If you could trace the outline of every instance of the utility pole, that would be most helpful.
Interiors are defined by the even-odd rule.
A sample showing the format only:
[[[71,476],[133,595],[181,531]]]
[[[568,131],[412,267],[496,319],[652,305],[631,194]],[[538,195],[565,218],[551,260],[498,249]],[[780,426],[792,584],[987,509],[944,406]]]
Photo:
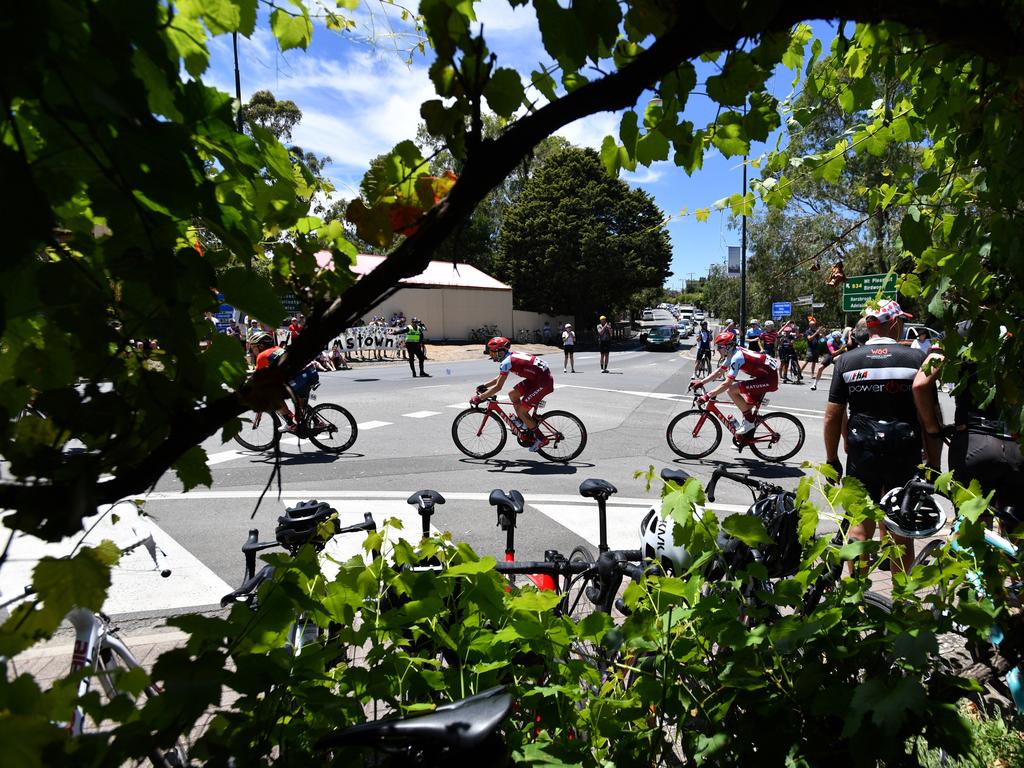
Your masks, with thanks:
[[[746,278],[746,256],[747,234],[747,219],[745,211],[745,199],[742,210],[741,237],[741,276],[739,337],[741,342],[745,339],[746,325],[747,301]],[[745,197],[747,189],[747,154],[743,156],[741,196]],[[746,114],[746,105],[744,101],[744,117]]]

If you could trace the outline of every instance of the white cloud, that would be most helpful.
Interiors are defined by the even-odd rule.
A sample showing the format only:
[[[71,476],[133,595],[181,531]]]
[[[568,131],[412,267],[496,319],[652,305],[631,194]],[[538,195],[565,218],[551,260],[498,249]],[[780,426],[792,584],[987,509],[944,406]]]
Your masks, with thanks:
[[[620,119],[617,113],[604,112],[579,119],[557,131],[557,135],[561,135],[574,144],[599,150],[605,135],[612,135],[617,137]]]
[[[633,186],[637,186],[649,184],[654,184],[661,180],[664,174],[664,170],[653,167],[638,166],[636,171],[623,173],[621,176],[622,180]]]

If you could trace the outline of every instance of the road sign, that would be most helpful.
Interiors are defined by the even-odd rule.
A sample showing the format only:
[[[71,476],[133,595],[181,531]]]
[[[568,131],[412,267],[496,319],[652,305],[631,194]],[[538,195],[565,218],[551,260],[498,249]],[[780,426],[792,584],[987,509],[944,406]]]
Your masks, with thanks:
[[[825,303],[823,302],[816,302],[811,305],[812,309],[821,309],[825,307]]]
[[[772,305],[772,316],[774,320],[778,320],[784,317],[789,317],[792,313],[792,302],[774,302]]]
[[[803,296],[798,296],[794,303],[797,306],[810,306],[813,302],[813,295],[805,295]]]
[[[875,299],[879,296],[886,299],[896,299],[896,276],[892,274],[875,274],[848,277],[843,288],[843,304],[842,308],[844,312],[862,312],[867,302]]]

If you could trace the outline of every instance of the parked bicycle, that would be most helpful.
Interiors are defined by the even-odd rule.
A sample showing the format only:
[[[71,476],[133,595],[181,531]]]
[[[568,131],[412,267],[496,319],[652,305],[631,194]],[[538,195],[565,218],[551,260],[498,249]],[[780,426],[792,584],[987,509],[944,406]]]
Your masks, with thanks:
[[[470,329],[469,334],[469,340],[472,342],[485,342],[494,337],[501,335],[496,324],[485,324],[478,328]]]
[[[762,460],[773,462],[782,462],[794,456],[802,447],[805,437],[805,431],[801,422],[794,415],[778,412],[761,414],[760,409],[768,400],[762,399],[754,404],[755,429],[746,435],[738,432],[739,424],[735,417],[725,415],[719,408],[717,399],[701,402],[700,395],[704,392],[703,388],[694,389],[693,409],[682,412],[671,420],[666,431],[666,437],[670,448],[681,457],[695,459],[706,457],[715,451],[721,443],[723,434],[722,425],[732,434],[733,445],[741,452],[747,447]]]
[[[130,671],[143,667],[119,634],[119,629],[107,614],[75,606],[65,617],[75,629],[75,638],[70,664],[70,676],[86,671],[78,686],[76,699],[80,702],[86,697],[95,682],[99,683],[107,700],[112,702],[126,693],[120,688],[120,677]],[[162,768],[187,765],[187,746],[181,738],[152,750],[148,758],[153,765]],[[118,550],[122,557],[142,547],[150,556],[156,569],[165,579],[171,575],[171,571],[160,567],[158,555],[165,555],[156,545],[151,534]],[[72,738],[80,737],[86,729],[86,715],[80,703],[73,710],[71,721],[64,725]],[[1,611],[32,596],[36,592],[28,585],[23,593],[1,604]],[[141,690],[146,700],[158,697],[162,691],[157,685],[149,683]],[[136,701],[134,696],[127,696],[136,706],[142,708],[143,701]]]
[[[503,406],[511,408],[511,402],[498,400],[496,395],[487,399],[486,406],[472,406],[457,414],[452,425],[452,437],[459,450],[466,455],[478,459],[488,459],[498,454],[506,445],[509,430],[521,446],[530,447],[535,440],[528,429],[518,424],[513,411],[511,416]],[[569,411],[555,410],[541,414],[538,409],[546,404],[542,401],[530,411],[547,443],[538,450],[539,454],[550,461],[569,462],[581,454],[587,444],[587,431],[582,421]]]
[[[1005,713],[1024,713],[1024,629],[1020,621],[1021,599],[1024,584],[1015,582],[1003,585],[997,601],[1011,612],[1003,612],[999,621],[992,624],[988,644],[967,641],[968,627],[953,623],[953,633],[938,634],[939,654],[954,672],[975,678],[982,685],[981,702],[988,708]],[[943,555],[945,550],[955,557],[967,559],[971,564],[966,573],[966,580],[981,601],[993,598],[985,586],[981,561],[985,548],[1006,559],[1017,574],[1022,550],[1011,541],[986,525],[982,527],[982,537],[962,545],[958,536],[965,519],[957,512],[949,540],[933,539],[919,552],[912,563],[911,576],[932,584],[927,588],[935,594],[936,600],[925,594],[922,602],[937,620],[950,618],[954,609],[943,576],[944,569],[951,569],[951,563]],[[933,483],[913,478],[903,488],[888,492],[881,500],[887,529],[908,538],[924,539],[933,537],[946,526],[947,516],[932,497],[938,493]],[[992,510],[995,516],[1013,526],[1019,525],[1018,511],[1013,507]]]
[[[307,403],[303,408],[293,399],[297,406],[294,416],[295,430],[291,433],[300,439],[308,439],[321,450],[333,453],[342,453],[353,445],[358,435],[358,427],[351,413],[342,406],[331,403],[322,403],[312,407]],[[281,417],[275,412],[248,411],[240,416],[241,429],[233,438],[240,444],[250,450],[262,452],[272,449],[279,443],[284,432]],[[320,386],[316,382],[309,393],[309,402],[316,399],[315,390]]]

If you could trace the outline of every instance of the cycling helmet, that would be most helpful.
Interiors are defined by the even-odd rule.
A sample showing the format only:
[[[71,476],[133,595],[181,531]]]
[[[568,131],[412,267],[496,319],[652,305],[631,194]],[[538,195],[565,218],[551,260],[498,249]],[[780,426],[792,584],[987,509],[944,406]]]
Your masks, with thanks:
[[[275,537],[280,545],[293,552],[297,551],[304,544],[312,542],[317,549],[322,549],[327,542],[317,535],[319,526],[329,518],[335,511],[325,502],[310,501],[301,502],[293,507],[287,508],[284,515],[278,518],[278,525],[275,531]]]
[[[510,349],[511,343],[509,339],[501,336],[491,338],[487,343],[485,351],[495,359],[499,360],[504,359]]]
[[[730,332],[723,332],[716,336],[714,343],[718,347],[736,347],[736,336]]]
[[[937,504],[933,496],[919,491],[906,488],[896,488],[887,492],[881,499],[879,503],[885,514],[884,522],[888,530],[898,535],[909,538],[923,538],[931,536],[944,527],[946,520],[946,514]],[[908,493],[913,494],[906,514],[902,510],[903,500]]]
[[[765,329],[766,328],[774,328],[775,324],[773,320],[767,320],[764,324]]]
[[[645,559],[659,563],[667,575],[682,575],[689,568],[691,557],[683,546],[674,544],[674,520],[661,517],[657,509],[651,508],[640,523],[640,549]]]
[[[758,325],[760,324],[758,320],[756,319],[752,319],[749,323],[753,326]]]
[[[798,534],[799,517],[796,511],[795,495],[789,491],[769,495],[756,501],[748,510],[747,514],[754,515],[760,519],[772,543],[758,546],[756,555],[750,547],[722,530],[718,533],[717,542],[728,573],[733,573],[746,567],[756,559],[762,563],[770,578],[783,578],[796,573],[803,555]],[[716,579],[726,575],[720,571],[714,570]]]
[[[269,343],[273,345],[273,340],[269,334],[261,331],[252,335],[251,344],[258,346]]]
[[[841,338],[842,336],[842,331],[840,330],[833,330],[830,335],[834,338]]]
[[[607,317],[603,315],[601,315],[599,319],[602,322],[607,320]]]

